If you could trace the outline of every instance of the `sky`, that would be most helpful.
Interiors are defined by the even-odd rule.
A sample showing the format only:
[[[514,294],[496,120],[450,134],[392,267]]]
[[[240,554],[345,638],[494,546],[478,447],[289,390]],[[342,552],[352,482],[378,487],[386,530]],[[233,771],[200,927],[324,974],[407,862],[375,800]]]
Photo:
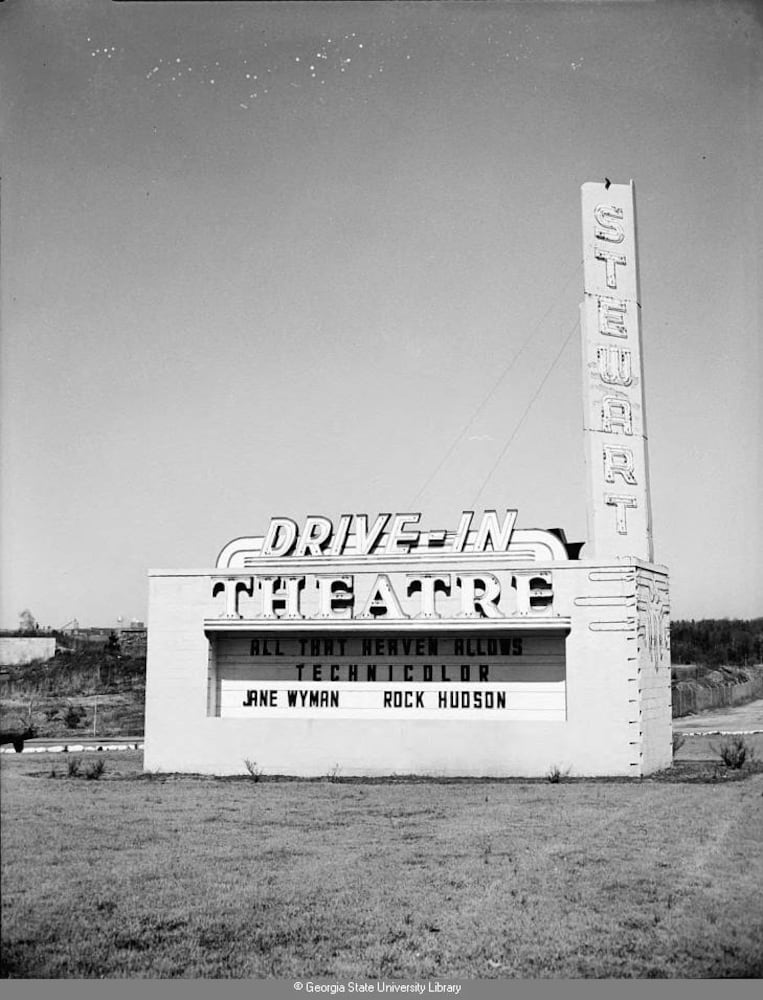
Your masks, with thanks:
[[[8,0],[0,6],[1,236],[1,627],[14,628],[25,608],[43,625],[104,625],[147,616],[147,570],[212,567],[223,544],[236,536],[263,534],[271,516],[421,511],[423,526],[454,529],[462,509],[518,509],[518,528],[563,527],[571,541],[586,539],[580,335],[575,329],[582,294],[580,187],[586,180],[636,183],[644,364],[656,561],[669,567],[674,618],[749,617],[763,614],[761,519],[760,187],[763,35],[759,6],[748,2],[217,3]]]

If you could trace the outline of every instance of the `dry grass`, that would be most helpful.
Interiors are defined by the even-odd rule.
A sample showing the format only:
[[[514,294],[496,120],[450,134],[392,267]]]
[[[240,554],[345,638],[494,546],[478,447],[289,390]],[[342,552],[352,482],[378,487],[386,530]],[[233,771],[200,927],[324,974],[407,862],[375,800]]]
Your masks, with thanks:
[[[17,699],[7,699],[0,701],[0,725],[3,729],[14,730],[23,729],[25,720],[29,717],[29,704],[33,706],[32,719],[37,735],[44,738],[67,739],[92,735],[95,721],[97,736],[104,739],[125,738],[142,734],[144,726],[144,714],[143,691],[127,693],[88,695],[77,695],[69,697],[40,697],[25,701]],[[67,725],[65,715],[71,709],[81,717],[74,727]]]
[[[322,782],[142,776],[139,752],[104,754],[105,770],[99,782],[69,776],[62,754],[2,756],[2,890],[3,976],[28,978],[227,978],[310,977],[363,978],[620,978],[756,978],[762,974],[763,774],[732,782],[602,781],[520,782]]]
[[[681,762],[695,762],[704,761],[721,766],[720,747],[728,737],[716,734],[708,733],[707,734],[687,736],[685,742],[674,756],[674,760]],[[743,736],[745,743],[751,750],[753,759],[758,762],[763,761],[763,734],[758,733]]]

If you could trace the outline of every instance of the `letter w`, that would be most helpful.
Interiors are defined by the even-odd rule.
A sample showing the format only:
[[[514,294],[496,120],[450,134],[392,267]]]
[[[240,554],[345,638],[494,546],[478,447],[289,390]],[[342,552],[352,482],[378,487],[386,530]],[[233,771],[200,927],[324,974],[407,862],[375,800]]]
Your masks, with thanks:
[[[624,386],[630,385],[632,381],[631,353],[629,350],[611,346],[603,346],[596,349],[598,371],[602,381],[608,384],[616,384]]]

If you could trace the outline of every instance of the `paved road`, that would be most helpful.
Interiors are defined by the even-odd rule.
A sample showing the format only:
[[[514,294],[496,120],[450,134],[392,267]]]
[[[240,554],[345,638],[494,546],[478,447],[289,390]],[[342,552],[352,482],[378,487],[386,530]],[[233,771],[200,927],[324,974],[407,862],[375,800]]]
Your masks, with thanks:
[[[684,732],[708,733],[712,732],[737,733],[744,733],[763,732],[763,698],[744,705],[728,707],[688,716],[673,720],[673,727],[675,731]]]

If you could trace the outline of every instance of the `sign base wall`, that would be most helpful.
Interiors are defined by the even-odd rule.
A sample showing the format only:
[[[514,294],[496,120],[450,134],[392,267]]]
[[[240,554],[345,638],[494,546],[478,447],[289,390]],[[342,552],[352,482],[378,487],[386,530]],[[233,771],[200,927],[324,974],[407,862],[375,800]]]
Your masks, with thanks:
[[[419,635],[505,637],[556,636],[563,656],[563,714],[552,722],[532,715],[532,705],[523,718],[459,709],[442,710],[442,718],[418,717],[413,694],[410,718],[402,711],[374,711],[369,718],[339,717],[327,706],[275,716],[254,706],[251,717],[227,717],[220,712],[218,650],[229,648],[231,635],[239,639],[296,634],[294,622],[210,619],[213,580],[219,571],[154,571],[150,576],[150,612],[146,701],[145,770],[224,775],[247,774],[246,761],[253,761],[264,774],[315,777],[332,774],[342,776],[430,775],[444,777],[543,777],[554,767],[575,776],[642,776],[672,764],[672,734],[667,572],[663,567],[623,557],[612,562],[572,561],[533,566],[533,572],[553,574],[553,609],[486,620],[402,623]],[[363,634],[356,622],[321,624],[298,623],[306,635]],[[419,680],[378,685],[379,690],[411,690],[431,698],[434,687]],[[401,623],[376,621],[365,629],[377,635],[401,634]],[[507,695],[509,706],[517,690],[512,684]],[[312,689],[330,690],[330,679]]]

